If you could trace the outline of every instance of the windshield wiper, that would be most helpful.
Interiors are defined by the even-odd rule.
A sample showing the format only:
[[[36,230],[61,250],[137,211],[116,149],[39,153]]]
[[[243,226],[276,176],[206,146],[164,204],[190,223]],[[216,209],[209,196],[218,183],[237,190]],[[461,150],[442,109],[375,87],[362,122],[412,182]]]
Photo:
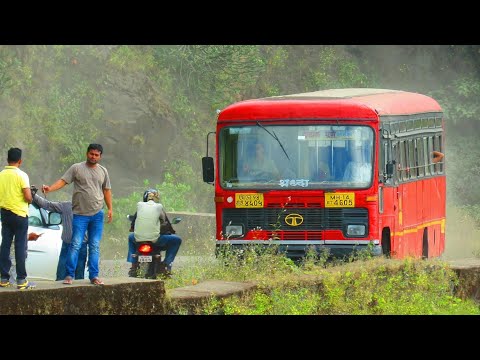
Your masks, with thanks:
[[[275,132],[273,132],[273,134],[268,130],[258,121],[257,120],[257,125],[264,129],[267,133],[271,135],[279,144],[281,148],[285,154],[288,160],[290,160],[290,159],[284,147],[281,142],[277,136]]]

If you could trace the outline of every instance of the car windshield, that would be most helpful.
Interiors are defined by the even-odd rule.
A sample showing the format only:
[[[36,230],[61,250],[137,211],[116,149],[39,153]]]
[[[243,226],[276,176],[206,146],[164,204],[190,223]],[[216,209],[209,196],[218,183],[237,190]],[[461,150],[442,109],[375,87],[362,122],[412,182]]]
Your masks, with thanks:
[[[29,209],[29,214],[28,221],[30,226],[41,226],[43,225],[42,216],[40,209],[36,207],[32,204],[30,204]]]

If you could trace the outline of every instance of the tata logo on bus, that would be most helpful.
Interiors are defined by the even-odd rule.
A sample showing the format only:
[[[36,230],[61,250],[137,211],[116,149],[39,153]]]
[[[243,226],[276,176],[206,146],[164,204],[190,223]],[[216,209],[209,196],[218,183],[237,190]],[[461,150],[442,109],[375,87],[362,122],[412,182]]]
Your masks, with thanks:
[[[302,224],[304,219],[302,218],[304,217],[299,214],[297,214],[293,213],[295,214],[290,214],[286,216],[284,220],[287,225],[294,227],[298,226]]]

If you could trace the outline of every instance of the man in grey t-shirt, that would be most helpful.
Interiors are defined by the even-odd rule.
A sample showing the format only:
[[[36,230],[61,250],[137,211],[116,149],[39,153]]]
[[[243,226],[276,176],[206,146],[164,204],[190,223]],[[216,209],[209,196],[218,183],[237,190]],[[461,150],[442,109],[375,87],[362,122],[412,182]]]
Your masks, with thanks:
[[[67,252],[66,275],[63,284],[72,284],[77,264],[80,246],[88,229],[88,265],[90,282],[95,285],[103,285],[104,283],[99,277],[100,240],[102,239],[104,215],[103,207],[104,201],[108,209],[108,223],[111,223],[113,216],[111,186],[107,169],[99,164],[103,151],[102,144],[90,144],[87,149],[87,161],[73,164],[60,179],[50,186],[43,185],[42,190],[45,194],[63,188],[66,184],[74,183],[74,188],[72,199],[73,220],[72,225],[73,230],[72,239]]]

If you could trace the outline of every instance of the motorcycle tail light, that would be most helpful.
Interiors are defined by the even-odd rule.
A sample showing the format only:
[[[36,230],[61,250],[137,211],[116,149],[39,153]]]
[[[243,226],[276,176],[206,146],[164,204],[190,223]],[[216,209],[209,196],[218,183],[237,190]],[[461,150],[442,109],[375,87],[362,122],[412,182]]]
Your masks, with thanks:
[[[148,244],[143,244],[139,246],[138,251],[141,253],[149,253],[151,252],[153,248],[152,245]]]

